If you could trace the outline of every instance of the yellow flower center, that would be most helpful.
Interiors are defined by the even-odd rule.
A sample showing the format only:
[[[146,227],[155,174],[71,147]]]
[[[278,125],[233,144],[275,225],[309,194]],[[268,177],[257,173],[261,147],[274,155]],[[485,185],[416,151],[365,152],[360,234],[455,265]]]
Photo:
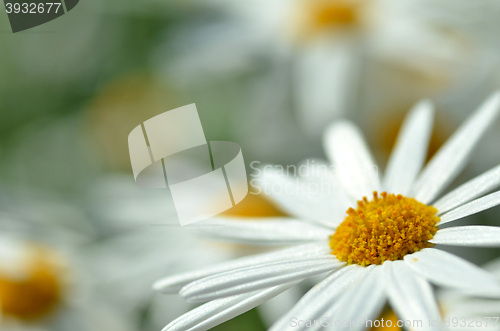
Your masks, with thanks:
[[[2,315],[11,317],[28,322],[45,317],[51,313],[62,301],[62,283],[60,267],[55,265],[53,257],[50,252],[45,249],[37,247],[30,252],[27,263],[26,269],[20,278],[0,274],[0,304]]]
[[[311,17],[311,23],[318,29],[329,28],[339,26],[348,26],[356,23],[358,18],[357,5],[351,2],[334,0],[323,0],[319,1],[313,1],[309,2]]]
[[[358,28],[363,20],[361,16],[361,7],[360,2],[348,0],[307,0],[302,2],[292,10],[292,16],[290,20],[293,24],[293,31],[295,31],[295,35],[300,40],[303,38],[307,40],[311,37],[319,35],[333,31],[337,31],[354,28]]]
[[[345,219],[339,226],[331,238],[330,245],[333,254],[340,260],[351,264],[355,263],[360,265],[381,264],[388,259],[392,261],[401,259],[407,254],[415,252],[434,245],[429,242],[437,231],[437,224],[441,218],[436,215],[437,211],[434,207],[423,204],[412,198],[405,197],[401,195],[388,194],[384,191],[380,197],[374,192],[373,200],[369,201],[366,197],[359,201],[357,209],[350,208]]]

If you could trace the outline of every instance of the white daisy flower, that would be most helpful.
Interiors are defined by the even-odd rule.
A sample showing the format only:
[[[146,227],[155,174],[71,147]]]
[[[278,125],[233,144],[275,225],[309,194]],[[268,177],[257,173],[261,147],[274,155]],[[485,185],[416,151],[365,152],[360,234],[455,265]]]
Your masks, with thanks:
[[[25,200],[22,204],[10,199],[13,193],[4,188],[1,200],[0,227],[2,235],[0,237],[0,329],[11,331],[61,331],[71,329],[81,331],[100,329],[134,331],[134,326],[126,315],[121,311],[112,296],[105,296],[95,290],[94,283],[99,276],[92,261],[87,260],[84,253],[86,245],[92,240],[93,228],[84,222],[71,206],[65,204],[44,192],[45,199],[32,200],[32,192],[15,192]],[[108,255],[106,260],[111,261],[112,256]]]
[[[108,330],[134,330],[128,318],[113,307],[112,302],[105,298],[92,292],[92,277],[89,273],[88,267],[78,254],[72,253],[62,247],[50,245],[32,240],[25,240],[21,238],[0,237],[0,313],[1,319],[0,324],[1,330],[18,331],[25,331],[32,330],[47,331],[66,330],[70,328],[84,331],[99,328],[104,328]]]
[[[430,284],[457,289],[462,292],[489,297],[500,297],[500,285],[490,273],[450,253],[434,248],[434,244],[472,246],[500,246],[500,228],[488,226],[466,226],[441,228],[446,224],[500,204],[500,192],[482,196],[500,185],[500,171],[497,167],[462,185],[438,199],[440,195],[464,167],[478,141],[498,114],[500,103],[500,93],[495,93],[478,108],[422,170],[432,124],[433,107],[430,101],[421,101],[406,118],[382,182],[373,170],[373,160],[360,132],[349,122],[336,122],[327,129],[324,140],[326,151],[335,168],[335,176],[313,176],[297,182],[275,173],[263,172],[263,184],[284,188],[280,192],[270,190],[270,197],[295,218],[274,218],[257,222],[238,222],[222,219],[214,221],[218,226],[197,229],[208,235],[220,239],[259,245],[294,245],[289,248],[223,263],[211,267],[167,277],[155,283],[154,289],[166,293],[179,293],[190,302],[208,302],[171,322],[164,330],[206,330],[256,306],[307,278],[330,273],[316,285],[284,316],[272,326],[271,330],[298,330],[307,328],[307,323],[330,316],[333,321],[364,319],[371,320],[377,318],[386,300],[402,320],[422,321],[415,329],[440,329],[431,321],[440,321],[440,314]],[[337,184],[343,189],[312,196],[300,188],[312,184]],[[366,323],[358,323],[354,329],[363,329]]]
[[[367,76],[374,76],[370,83],[377,86],[374,99],[383,90],[382,105],[387,98],[392,101],[391,105],[411,96],[437,94],[437,92],[450,91],[456,95],[475,84],[491,70],[493,58],[469,31],[483,31],[493,19],[469,19],[460,23],[457,18],[472,13],[478,15],[486,11],[498,12],[499,7],[490,5],[487,9],[481,6],[458,6],[454,3],[443,3],[412,1],[303,0],[253,1],[239,2],[223,0],[206,0],[200,4],[209,7],[208,13],[217,12],[205,19],[193,20],[178,30],[156,58],[161,62],[168,79],[183,86],[189,85],[212,84],[218,79],[268,69],[266,86],[255,99],[261,101],[271,88],[273,92],[272,103],[285,105],[288,99],[276,101],[280,98],[291,97],[300,117],[299,123],[308,134],[316,137],[332,119],[349,114],[362,107],[359,97],[360,89],[371,98],[373,87],[363,84]],[[394,95],[393,89],[384,88],[390,84],[379,84],[393,75],[395,71],[409,74],[414,79],[409,85],[398,75],[389,83],[407,92]],[[271,108],[258,102],[253,111]]]
[[[63,276],[67,275],[61,262],[63,259],[55,254],[52,250],[40,245],[30,245],[21,241],[1,237],[0,244],[1,263],[0,268],[0,298],[3,323],[9,325],[9,319],[32,321],[49,314],[62,300],[65,284],[69,281]]]

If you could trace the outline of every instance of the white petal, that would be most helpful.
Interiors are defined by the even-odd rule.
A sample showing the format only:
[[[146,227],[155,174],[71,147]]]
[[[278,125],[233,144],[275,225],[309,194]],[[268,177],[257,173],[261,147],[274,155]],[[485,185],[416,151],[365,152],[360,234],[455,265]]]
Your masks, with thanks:
[[[234,270],[218,274],[201,279],[186,285],[179,293],[190,302],[201,302],[248,292],[303,279],[337,269],[346,263],[341,262],[333,255],[329,254],[328,256],[321,256],[314,258],[298,259],[267,263]]]
[[[500,258],[496,258],[482,265],[482,268],[495,275],[496,278],[500,280]]]
[[[257,306],[282,292],[296,284],[296,282],[276,286],[271,288],[219,299],[209,302],[194,309],[176,319],[166,326],[162,331],[195,331],[204,331],[235,317]]]
[[[22,241],[11,238],[4,236],[0,236],[0,273],[6,277],[15,280],[22,280],[26,278],[26,263],[25,263],[29,249],[26,243],[22,242]]]
[[[359,129],[349,122],[345,121],[339,121],[327,128],[324,139],[324,143],[326,154],[334,165],[338,176],[342,182],[345,192],[352,197],[358,200],[364,196],[370,197],[373,191],[380,191],[380,186],[378,174],[378,169]]]
[[[348,320],[346,321],[356,320],[361,316],[364,320],[363,322],[351,325],[341,328],[343,330],[363,330],[365,327],[365,320],[374,320],[378,317],[384,306],[386,298],[381,277],[383,269],[381,266],[369,266],[367,270],[366,276],[359,280],[357,284],[353,284],[349,289],[336,304],[336,309],[326,313],[326,316],[333,316],[333,320]]]
[[[257,245],[284,245],[301,243],[313,241],[323,241],[333,234],[332,230],[324,227],[316,226],[310,223],[284,218],[277,217],[275,218],[247,218],[243,221],[232,221],[227,219],[217,218],[211,218],[210,223],[217,226],[210,227],[196,228],[196,231],[205,236],[221,240],[242,243]]]
[[[396,193],[404,195],[409,195],[412,185],[420,172],[425,161],[432,127],[434,111],[432,101],[428,100],[423,100],[416,105],[407,116],[403,124],[399,134],[393,151],[389,159],[383,186],[384,190],[390,193]]]
[[[500,165],[499,165],[462,185],[457,188],[438,200],[433,206],[438,209],[440,215],[466,203],[500,186]]]
[[[439,225],[463,218],[467,216],[475,214],[487,209],[494,207],[500,204],[500,191],[496,192],[486,196],[470,202],[447,213],[442,216],[440,222],[437,224]]]
[[[268,331],[301,330],[307,329],[305,327],[291,326],[290,320],[293,318],[304,320],[313,320],[323,315],[339,298],[342,293],[352,284],[357,281],[358,278],[363,276],[367,269],[356,265],[350,265],[332,273],[308,291],[289,313],[285,315],[272,326]]]
[[[241,258],[226,262],[221,263],[198,270],[182,273],[166,277],[157,281],[152,287],[156,290],[165,293],[176,293],[185,285],[198,279],[203,278],[218,273],[254,265],[294,258],[307,257],[312,257],[328,254],[331,250],[327,242],[320,242],[301,245],[266,253]]]
[[[276,202],[279,207],[290,215],[305,220],[311,220],[325,226],[332,227],[340,223],[345,217],[345,211],[350,207],[350,203],[339,188],[341,184],[329,173],[330,169],[316,169],[311,165],[300,165],[293,170],[290,170],[290,175],[286,176],[277,169],[267,169],[264,165],[260,176],[254,179],[264,194]],[[291,177],[295,175],[300,175],[300,177]],[[323,173],[316,174],[322,170]]]
[[[313,164],[308,166],[307,171],[301,175],[303,184],[311,188],[307,191],[310,193],[306,198],[312,203],[308,206],[314,210],[309,209],[309,213],[313,215],[313,219],[322,224],[326,224],[330,227],[336,227],[345,219],[347,210],[351,207],[357,207],[357,200],[346,195],[340,180],[335,174],[335,168],[331,163],[317,161]],[[302,162],[299,167],[304,165]]]
[[[431,160],[425,168],[412,189],[413,195],[417,200],[427,204],[431,203],[437,196],[456,176],[465,166],[468,160],[470,154],[474,147],[488,127],[492,124],[498,113],[500,102],[500,93],[497,92],[487,99],[472,116],[470,116],[445,144]]]
[[[498,284],[494,276],[481,268],[461,258],[441,250],[431,248],[427,248],[415,253],[405,256],[404,259],[411,268],[419,273],[430,281],[440,286],[457,288],[465,292],[480,295],[486,295],[496,297],[500,296],[500,284]]]
[[[384,270],[384,282],[390,305],[401,320],[422,321],[422,325],[413,325],[412,329],[419,330],[439,330],[441,328],[429,326],[429,321],[434,320],[440,320],[440,314],[430,284],[419,275],[414,272],[404,261],[387,261],[383,264]]]
[[[278,170],[273,168],[269,169],[267,167],[271,165],[264,165],[261,170],[261,175],[256,178],[257,182],[256,183],[265,195],[275,202],[283,211],[287,212],[290,216],[300,218],[307,218],[309,215],[303,199],[307,192],[302,192],[299,188],[300,185],[299,178],[295,178],[290,175],[285,175]]]
[[[491,226],[462,226],[460,227],[453,227],[439,230],[429,242],[437,244],[441,244],[461,246],[500,247],[500,228]]]
[[[461,317],[484,316],[497,316],[500,309],[500,301],[498,300],[479,299],[473,298],[468,298],[456,303],[450,302],[451,307],[445,305],[449,302],[444,302],[443,307],[446,312],[446,316],[452,317]],[[498,324],[496,328],[491,327],[495,321],[494,318],[492,322],[490,319],[489,328],[487,329],[494,330],[498,330]],[[484,319],[481,321],[485,324],[489,319]],[[485,326],[483,324],[483,329]]]

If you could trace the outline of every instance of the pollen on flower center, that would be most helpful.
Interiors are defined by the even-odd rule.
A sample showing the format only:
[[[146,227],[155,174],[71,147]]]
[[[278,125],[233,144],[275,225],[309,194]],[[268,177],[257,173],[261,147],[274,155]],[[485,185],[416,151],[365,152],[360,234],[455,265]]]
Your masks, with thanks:
[[[331,238],[330,245],[333,254],[340,260],[348,263],[361,265],[380,264],[387,260],[393,261],[401,259],[407,254],[415,252],[434,245],[429,242],[437,231],[437,224],[440,219],[436,214],[438,209],[419,202],[412,198],[405,197],[401,195],[388,194],[384,191],[379,198],[377,191],[373,193],[373,198],[370,202],[366,197],[359,201],[357,209],[350,208],[345,219],[339,226]]]
[[[61,271],[55,262],[49,250],[39,247],[32,247],[26,262],[26,269],[22,278],[13,278],[7,275],[0,275],[0,310],[2,315],[11,317],[25,321],[32,321],[46,316],[54,310],[61,302],[62,298],[63,282],[61,278]]]

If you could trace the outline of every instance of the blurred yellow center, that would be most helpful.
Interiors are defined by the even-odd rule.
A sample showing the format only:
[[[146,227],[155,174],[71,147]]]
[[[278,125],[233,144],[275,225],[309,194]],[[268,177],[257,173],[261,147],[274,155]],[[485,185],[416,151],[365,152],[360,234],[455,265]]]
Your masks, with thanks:
[[[373,135],[372,140],[381,150],[383,158],[387,159],[394,147],[406,113],[406,109],[411,108],[408,106],[404,106],[405,111],[387,111],[385,116],[378,116],[378,120],[373,123],[375,129]],[[426,160],[429,161],[447,140],[451,132],[455,130],[457,126],[449,116],[445,118],[441,116],[437,115],[435,119],[435,124],[431,133]]]
[[[265,198],[259,194],[252,194],[250,193],[239,203],[221,214],[228,216],[251,217],[272,217],[287,216],[278,209]]]
[[[334,0],[322,0],[318,1],[312,1],[307,3],[310,6],[311,20],[315,27],[320,29],[333,27],[341,25],[349,25],[354,24],[357,20],[357,6],[350,2]]]
[[[291,20],[298,37],[308,39],[313,36],[320,35],[323,33],[357,26],[360,19],[360,5],[354,1],[344,0],[307,0],[300,2],[300,5],[295,8],[294,15]]]
[[[398,331],[403,330],[401,329],[403,328],[398,326],[398,321],[399,321],[398,317],[393,310],[389,308],[384,311],[378,319],[380,322],[378,327],[373,327],[369,330],[372,331]]]
[[[3,315],[12,317],[26,321],[32,321],[46,316],[52,312],[58,305],[61,301],[62,295],[62,281],[60,275],[60,270],[56,267],[46,251],[36,250],[30,257],[29,266],[21,279],[17,279],[0,274],[0,302],[1,310]]]
[[[434,207],[423,204],[412,198],[405,197],[401,195],[388,194],[384,191],[380,197],[374,191],[373,198],[370,202],[366,197],[359,201],[357,209],[350,208],[347,212],[348,216],[339,226],[331,238],[330,245],[333,254],[340,260],[348,263],[361,265],[380,264],[387,260],[393,261],[401,259],[407,254],[415,252],[425,248],[434,246],[430,242],[437,230],[436,224],[441,220],[436,215],[437,211]]]

